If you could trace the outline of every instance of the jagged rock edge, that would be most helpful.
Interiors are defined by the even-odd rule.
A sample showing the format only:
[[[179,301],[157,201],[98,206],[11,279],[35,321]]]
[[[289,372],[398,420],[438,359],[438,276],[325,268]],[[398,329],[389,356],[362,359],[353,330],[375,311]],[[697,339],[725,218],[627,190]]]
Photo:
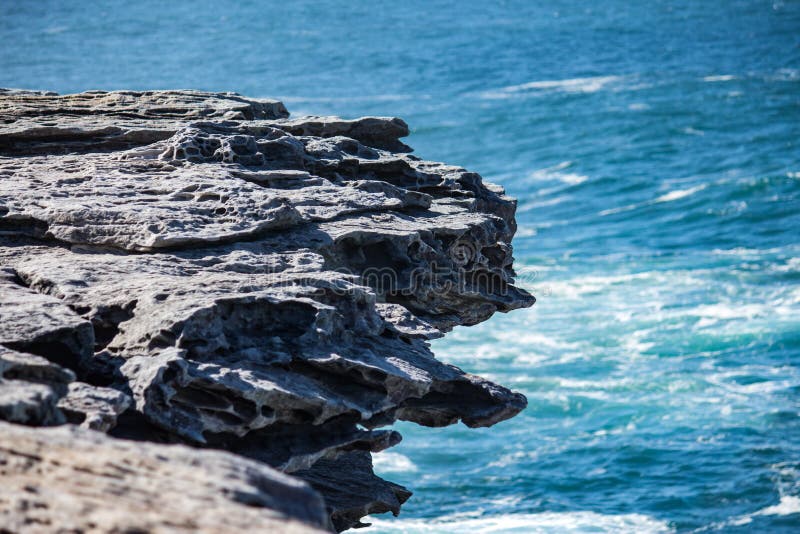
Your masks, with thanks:
[[[314,340],[301,348],[307,352],[285,372],[326,376],[321,385],[337,376],[349,379],[351,387],[383,388],[389,396],[408,399],[372,414],[370,407],[348,409],[324,419],[287,420],[236,432],[231,424],[214,427],[226,430],[181,433],[181,424],[164,417],[163,407],[145,410],[148,386],[170,387],[164,379],[136,388],[138,371],[129,376],[133,361],[144,358],[150,366],[162,359],[203,367],[216,360],[207,349],[198,361],[198,346],[180,348],[187,330],[179,328],[171,348],[168,334],[166,347],[143,346],[139,340],[126,338],[126,324],[137,318],[138,299],[120,307],[122,320],[112,325],[112,335],[94,356],[79,358],[75,372],[96,382],[100,375],[104,384],[68,386],[72,399],[67,395],[54,407],[81,414],[89,427],[108,431],[133,396],[139,413],[149,417],[115,430],[120,436],[136,437],[136,424],[155,424],[167,432],[164,440],[203,444],[226,448],[301,475],[324,489],[339,460],[364,466],[365,450],[380,450],[397,442],[400,436],[390,431],[359,430],[353,425],[382,426],[399,417],[434,426],[462,420],[470,426],[488,426],[517,413],[525,404],[524,397],[435,361],[423,341],[438,336],[458,324],[476,324],[496,312],[533,304],[533,298],[513,286],[510,240],[514,232],[514,200],[504,197],[501,189],[483,183],[477,174],[403,155],[410,149],[397,140],[409,131],[400,119],[365,118],[352,121],[318,117],[290,119],[280,103],[251,101],[235,95],[191,92],[99,92],[65,96],[0,91],[0,118],[7,117],[0,133],[0,152],[55,171],[83,164],[106,165],[111,174],[123,161],[169,173],[189,182],[200,180],[191,172],[199,167],[213,169],[214,179],[234,180],[249,172],[246,182],[259,186],[287,179],[299,180],[304,194],[288,201],[292,216],[272,228],[259,228],[224,241],[183,241],[174,247],[128,248],[131,238],[103,237],[66,228],[67,240],[49,233],[50,221],[70,225],[70,214],[56,200],[37,218],[18,204],[0,203],[0,227],[13,245],[24,250],[22,260],[6,246],[0,258],[31,289],[53,295],[95,329],[107,318],[87,305],[86,293],[73,286],[56,272],[77,269],[76,252],[83,260],[127,250],[125,258],[163,256],[200,270],[197,256],[205,253],[217,258],[252,256],[241,266],[223,259],[221,271],[208,277],[223,285],[231,283],[231,271],[256,276],[258,260],[302,249],[314,268],[299,273],[316,277],[314,289],[330,292],[321,302],[300,291],[290,292],[268,285],[250,293],[229,287],[207,305],[212,320],[225,320],[218,307],[232,299],[232,308],[280,294],[284,302],[305,302],[327,317],[350,314],[363,324],[331,326],[334,343],[353,343],[352,337],[342,336],[354,325],[367,344],[351,354],[313,354],[309,347],[325,347],[327,337],[314,337],[311,330],[299,334]],[[84,138],[72,147],[80,156],[63,155],[58,163],[38,162],[36,150],[50,154],[53,147],[36,127],[37,109],[58,100],[68,111],[71,97],[95,102],[92,111],[78,117],[127,121],[102,106],[134,103],[142,111],[137,123],[147,141],[155,141],[151,148],[133,143],[118,158],[103,155],[121,147]],[[366,285],[364,270],[374,266],[375,251],[408,262],[408,251],[386,249],[386,234],[404,226],[409,227],[401,241],[419,257],[448,262],[453,272],[471,265],[473,279],[486,272],[508,295],[495,295],[475,285],[442,296],[425,287]],[[337,530],[357,525],[361,514],[398,510],[406,491],[375,477],[373,493],[385,496],[371,504],[361,488],[362,505],[348,501],[344,509],[328,509]],[[293,434],[297,444],[303,440],[304,425],[318,429],[327,425],[338,438],[303,454],[282,459],[268,455],[270,442]],[[147,106],[165,100],[184,116],[148,116]],[[334,301],[336,285],[347,285],[356,298],[348,302]],[[435,373],[437,379],[409,379],[408,369]],[[324,234],[322,247],[312,235],[305,249],[297,243],[302,234]],[[237,368],[264,374],[259,363],[239,361]],[[164,283],[173,290],[191,292],[191,288],[165,276]],[[210,144],[212,150],[189,152],[194,138]],[[55,273],[42,273],[42,259],[60,263]],[[200,100],[204,123],[187,120]],[[25,233],[24,219],[39,222],[39,233]],[[274,232],[285,227],[293,236],[281,242]],[[486,404],[463,402],[484,391]],[[202,238],[203,220],[189,231]],[[113,386],[118,395],[103,393],[97,386]],[[389,349],[398,351],[400,358],[381,358]],[[357,304],[368,310],[354,314],[346,307]],[[438,234],[427,230],[434,221],[441,221]],[[340,395],[344,407],[359,403]],[[453,411],[453,396],[466,411]],[[12,171],[9,176],[24,181],[27,175]],[[0,345],[21,348],[13,343],[0,338]],[[0,173],[11,160],[0,158]],[[288,423],[289,435],[275,429]],[[43,246],[37,244],[41,238],[53,239]],[[329,195],[337,196],[335,203],[327,205]],[[213,189],[220,182],[200,183]],[[66,112],[61,120],[77,120]],[[351,205],[342,213],[341,200]],[[212,380],[212,392],[222,384]],[[158,310],[156,305],[139,313]],[[209,117],[224,122],[206,122]],[[295,284],[290,272],[285,278]],[[66,126],[80,130],[81,124]],[[41,175],[31,171],[30,179]]]

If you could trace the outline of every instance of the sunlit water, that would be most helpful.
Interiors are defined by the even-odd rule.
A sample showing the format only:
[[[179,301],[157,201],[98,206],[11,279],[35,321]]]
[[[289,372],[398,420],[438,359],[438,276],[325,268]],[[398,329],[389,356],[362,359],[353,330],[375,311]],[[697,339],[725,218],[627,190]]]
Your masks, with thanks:
[[[424,157],[464,165],[505,186],[519,201],[516,253],[520,282],[538,296],[537,306],[457,331],[433,345],[439,357],[526,393],[530,406],[519,417],[489,429],[400,427],[406,441],[375,459],[378,472],[416,491],[398,519],[379,517],[370,532],[529,532],[796,531],[800,526],[800,63],[800,3],[787,1],[503,2],[286,2],[276,3],[128,2],[100,5],[0,0],[0,86],[69,91],[126,88],[195,88],[283,98],[294,114],[400,115],[413,126],[409,143]]]

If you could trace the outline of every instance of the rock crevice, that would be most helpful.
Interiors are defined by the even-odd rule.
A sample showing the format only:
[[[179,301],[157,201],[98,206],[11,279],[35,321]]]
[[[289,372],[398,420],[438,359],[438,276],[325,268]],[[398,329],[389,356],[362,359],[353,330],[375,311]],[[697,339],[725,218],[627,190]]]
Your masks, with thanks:
[[[514,284],[512,246],[516,202],[472,171],[418,159],[400,139],[410,132],[401,119],[376,117],[347,120],[331,117],[290,117],[281,102],[194,91],[92,92],[70,95],[0,89],[0,419],[29,426],[78,425],[107,435],[75,430],[16,430],[23,444],[40,450],[50,441],[89,443],[117,461],[147,464],[147,455],[176,450],[166,444],[229,451],[218,457],[181,448],[178,463],[211,461],[207,485],[220,512],[243,503],[263,510],[267,521],[298,521],[297,528],[342,530],[359,525],[366,514],[398,511],[411,492],[373,474],[370,454],[394,445],[402,438],[387,426],[400,419],[428,426],[489,426],[515,415],[527,405],[524,396],[436,359],[427,343],[458,325],[473,325],[493,315],[533,304],[534,298]],[[224,474],[220,460],[239,469],[261,469],[277,489],[286,479],[266,466],[291,474],[308,506],[301,512],[256,490],[231,490],[212,478]],[[27,519],[0,504],[0,518],[14,524]],[[126,521],[123,513],[102,517],[101,530]],[[139,455],[124,440],[150,441]],[[170,519],[152,512],[146,530]],[[25,470],[10,470],[1,476],[24,478]],[[77,452],[69,461],[89,462]],[[60,521],[64,516],[52,515],[40,520]],[[133,510],[143,502],[124,501]]]

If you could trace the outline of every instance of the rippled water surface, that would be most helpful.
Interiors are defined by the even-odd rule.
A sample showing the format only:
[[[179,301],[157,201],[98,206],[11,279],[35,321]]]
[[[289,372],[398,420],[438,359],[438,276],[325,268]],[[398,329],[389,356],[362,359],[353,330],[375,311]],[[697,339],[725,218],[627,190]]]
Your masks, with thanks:
[[[490,429],[400,427],[406,441],[375,459],[378,472],[416,491],[398,519],[379,517],[370,532],[660,532],[664,531],[795,532],[800,528],[800,35],[800,5],[797,1],[503,2],[242,2],[234,6],[202,2],[0,2],[0,85],[70,92],[89,89],[196,88],[282,98],[294,114],[400,115],[413,126],[409,142],[422,157],[461,164],[504,186],[519,200],[516,254],[520,281],[540,299],[534,308],[495,318],[481,326],[459,329],[433,345],[439,357],[526,393],[530,406],[520,416]]]

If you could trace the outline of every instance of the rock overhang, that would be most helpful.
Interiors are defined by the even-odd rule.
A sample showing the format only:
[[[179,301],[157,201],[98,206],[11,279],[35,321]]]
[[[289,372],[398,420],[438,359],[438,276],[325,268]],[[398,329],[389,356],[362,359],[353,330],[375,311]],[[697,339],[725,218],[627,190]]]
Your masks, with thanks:
[[[400,139],[409,133],[407,124],[396,118],[289,117],[281,102],[197,91],[94,92],[66,95],[0,90],[0,266],[3,271],[0,312],[17,318],[0,326],[0,345],[74,374],[15,389],[33,410],[28,424],[58,424],[68,420],[121,437],[223,449],[270,465],[309,481],[324,496],[333,528],[357,526],[362,515],[397,510],[410,493],[373,475],[369,453],[397,444],[400,434],[383,428],[399,418],[434,427],[462,422],[472,427],[491,425],[515,415],[527,405],[524,396],[435,359],[427,342],[458,325],[477,324],[494,314],[532,305],[535,299],[514,284],[512,248],[516,202],[500,188],[461,168],[418,159]],[[68,339],[63,347],[34,340]],[[11,412],[23,419],[28,408]]]

